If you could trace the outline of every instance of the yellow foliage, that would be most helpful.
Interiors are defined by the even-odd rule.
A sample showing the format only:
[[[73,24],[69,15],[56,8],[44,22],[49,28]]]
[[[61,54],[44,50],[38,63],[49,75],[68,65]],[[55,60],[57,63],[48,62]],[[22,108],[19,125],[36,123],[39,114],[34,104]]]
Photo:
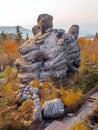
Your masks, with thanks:
[[[11,83],[8,83],[2,90],[2,96],[5,97],[9,96],[14,93],[13,89],[12,88]]]
[[[80,90],[66,89],[67,90],[61,89],[63,90],[60,90],[61,95],[61,99],[66,106],[69,106],[77,102],[82,96],[82,91]]]
[[[44,80],[42,88],[45,89],[50,87],[50,82],[51,82],[49,77],[48,77]]]
[[[28,112],[32,112],[32,108],[33,104],[31,100],[29,99],[27,99],[27,100],[23,102],[21,107],[20,108],[21,112],[27,113]]]
[[[75,123],[73,127],[72,126],[71,130],[90,130],[87,125],[86,123],[82,122],[78,122],[76,123]]]
[[[40,90],[41,94],[41,104],[45,103],[43,102],[47,100],[47,101],[57,98],[58,98],[59,93],[58,90],[53,83],[49,77],[47,78],[46,78],[43,84],[43,85]]]
[[[10,66],[6,66],[6,67],[3,72],[2,75],[7,76],[5,77],[10,77],[12,74],[12,68]]]
[[[90,59],[91,59],[92,62],[96,62],[97,60],[97,55],[95,54],[93,54]]]
[[[43,89],[42,87],[41,92],[42,100],[41,98],[42,105],[46,99],[48,101],[54,99],[58,97],[58,91],[55,86],[51,86],[51,87]]]
[[[14,103],[16,100],[16,94],[12,87],[12,85],[13,84],[9,83],[4,87],[3,86],[1,93],[2,97],[6,98],[8,101],[8,103]]]
[[[40,83],[39,79],[35,77],[33,81],[29,84],[33,85],[31,86],[34,87],[40,88]]]

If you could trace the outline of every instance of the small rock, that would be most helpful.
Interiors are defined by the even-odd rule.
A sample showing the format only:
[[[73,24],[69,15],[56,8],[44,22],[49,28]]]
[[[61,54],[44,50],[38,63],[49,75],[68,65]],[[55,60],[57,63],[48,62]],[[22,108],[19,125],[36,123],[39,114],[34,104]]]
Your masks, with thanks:
[[[22,94],[21,100],[24,101],[28,98],[27,95],[28,94]]]
[[[23,94],[27,94],[27,95],[31,93],[28,91],[23,91]]]
[[[21,99],[22,95],[23,94],[19,92],[19,94],[17,96],[18,99]]]
[[[31,99],[33,97],[31,95],[27,95],[27,97]]]
[[[39,93],[39,89],[37,88],[33,88],[33,93],[38,95]]]
[[[36,99],[40,97],[34,93],[32,97],[32,99]]]
[[[39,25],[35,25],[32,29],[33,35],[36,35],[41,31],[39,27],[37,26]]]

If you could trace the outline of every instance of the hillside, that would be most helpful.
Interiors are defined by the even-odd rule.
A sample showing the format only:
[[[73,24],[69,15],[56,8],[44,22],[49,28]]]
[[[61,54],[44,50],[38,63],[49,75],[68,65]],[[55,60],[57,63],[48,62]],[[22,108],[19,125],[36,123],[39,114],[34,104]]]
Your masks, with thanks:
[[[98,32],[98,23],[79,23],[81,24],[78,23],[80,28],[79,35],[80,37],[93,38],[94,37],[96,32]],[[64,24],[59,26],[59,25],[56,27],[61,28],[62,28],[66,30],[74,23],[67,23],[69,24]],[[75,22],[74,24],[76,24]]]
[[[80,32],[79,36],[81,37],[82,36],[88,38],[93,38],[94,37],[96,32],[97,32],[98,28],[98,23],[88,23],[84,24],[79,24],[80,28],[80,30],[79,34]],[[17,26],[0,26],[0,33],[3,31],[7,33],[15,33],[16,29],[15,31],[16,27]],[[22,33],[23,31],[23,37],[25,38],[26,37],[26,33],[28,33],[29,37],[32,37],[32,31],[31,30],[21,26],[20,30],[21,30]],[[66,30],[70,27],[70,24],[65,24],[67,25],[62,25],[58,26],[60,25],[56,26],[59,28],[62,28]],[[54,29],[56,27],[55,25]]]
[[[7,33],[16,33],[16,26],[0,26],[0,33],[3,31]],[[23,38],[27,37],[26,36],[26,33],[28,33],[29,37],[32,37],[32,33],[31,30],[27,29],[23,27],[20,27],[20,31],[23,32]]]

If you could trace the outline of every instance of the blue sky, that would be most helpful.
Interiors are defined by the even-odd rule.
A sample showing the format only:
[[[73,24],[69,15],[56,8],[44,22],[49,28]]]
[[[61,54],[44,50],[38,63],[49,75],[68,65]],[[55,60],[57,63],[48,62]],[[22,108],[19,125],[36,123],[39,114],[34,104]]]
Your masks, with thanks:
[[[30,27],[36,24],[36,20],[39,14],[44,13],[48,13],[52,15],[53,15],[54,19],[54,23],[55,27],[57,25],[71,23],[77,23],[75,24],[82,23],[93,22],[98,23],[98,0],[0,0],[0,26],[10,26],[19,25],[26,26]]]

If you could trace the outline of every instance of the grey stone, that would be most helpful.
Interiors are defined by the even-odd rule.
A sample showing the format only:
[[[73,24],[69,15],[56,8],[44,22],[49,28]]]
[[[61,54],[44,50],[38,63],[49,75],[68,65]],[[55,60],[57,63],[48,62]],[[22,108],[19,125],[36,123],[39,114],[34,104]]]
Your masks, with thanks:
[[[63,37],[62,36],[65,32],[66,31],[62,29],[58,29],[57,32],[57,37],[59,38]]]
[[[80,47],[78,43],[79,26],[78,25],[74,25],[66,32],[62,29],[52,29],[53,25],[52,21],[53,19],[54,18],[50,15],[46,14],[40,14],[37,21],[38,23],[38,25],[34,26],[35,27],[31,30],[36,32],[34,32],[34,37],[30,39],[19,47],[19,51],[21,55],[19,59],[17,59],[15,63],[19,73],[18,73],[17,77],[19,78],[21,82],[23,82],[27,83],[32,80],[36,77],[42,82],[44,79],[52,75],[57,76],[55,77],[60,78],[67,75],[68,73],[68,71],[72,73],[75,71],[77,71],[80,65],[81,58],[80,57]]]
[[[35,25],[32,29],[33,36],[34,35],[36,35],[41,31],[39,27],[37,26],[39,25]]]
[[[65,111],[64,110],[64,105],[60,99],[53,99],[55,100],[46,101],[43,106],[43,114],[44,118],[50,118],[51,119],[61,117],[63,116]]]
[[[79,26],[77,25],[72,25],[68,31],[68,33],[74,35],[74,36],[77,40],[79,33]]]
[[[38,88],[34,88],[33,86],[33,93],[37,95],[39,94],[39,89]]]
[[[21,100],[24,101],[28,98],[27,95],[28,94],[22,94]]]
[[[37,69],[39,69],[42,65],[42,63],[44,62],[40,61],[38,62],[37,62],[33,64],[31,64],[24,66],[25,71],[28,72],[33,72]],[[20,69],[21,69],[21,68],[20,67]]]
[[[43,33],[45,33],[46,30],[53,27],[53,21],[52,23],[53,17],[50,15],[46,14],[43,14],[39,15],[37,20],[38,26],[42,32]]]
[[[65,41],[66,43],[70,43],[74,41],[75,39],[74,35],[72,34],[64,33],[62,37]]]
[[[33,103],[35,108],[33,112],[34,113],[33,116],[33,120],[40,121],[42,121],[42,114],[41,110],[40,99],[38,98],[36,99],[35,99]]]
[[[17,96],[18,99],[21,99],[22,95],[23,94],[19,92],[19,94]]]
[[[32,97],[32,99],[36,99],[40,97],[34,93]]]
[[[64,43],[64,39],[62,38],[61,37],[58,41],[58,44],[61,45]]]
[[[32,96],[31,95],[27,95],[28,98],[31,99],[32,99]]]
[[[19,52],[23,55],[27,53],[36,49],[38,49],[38,47],[35,43],[35,39],[33,38],[28,40],[24,43],[24,44],[19,47]]]

